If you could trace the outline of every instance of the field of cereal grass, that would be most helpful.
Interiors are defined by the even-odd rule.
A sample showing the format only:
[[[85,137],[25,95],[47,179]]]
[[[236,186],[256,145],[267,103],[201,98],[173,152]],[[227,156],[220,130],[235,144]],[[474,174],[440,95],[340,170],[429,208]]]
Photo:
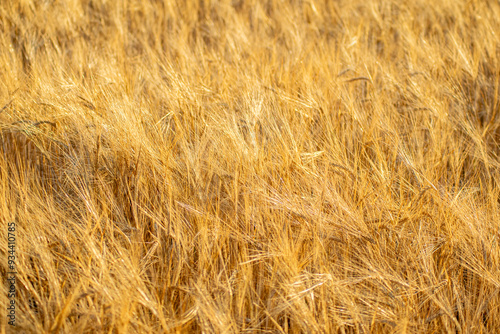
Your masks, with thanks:
[[[262,0],[118,0],[13,0],[0,3],[0,273],[8,277],[8,223],[16,223],[16,298],[15,327],[8,323],[9,282],[2,284],[0,332],[53,333],[261,333],[495,333],[500,331],[500,87],[500,1]]]

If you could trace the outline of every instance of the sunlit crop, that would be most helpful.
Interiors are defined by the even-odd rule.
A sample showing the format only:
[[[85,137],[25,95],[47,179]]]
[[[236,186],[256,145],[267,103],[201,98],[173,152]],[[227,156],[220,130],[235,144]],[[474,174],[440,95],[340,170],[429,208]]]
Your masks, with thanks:
[[[499,333],[500,327],[500,2],[494,0],[399,0],[195,0],[6,0],[0,2],[0,269],[2,280],[0,332],[63,333]],[[16,328],[7,323],[8,226],[13,221],[16,226]]]

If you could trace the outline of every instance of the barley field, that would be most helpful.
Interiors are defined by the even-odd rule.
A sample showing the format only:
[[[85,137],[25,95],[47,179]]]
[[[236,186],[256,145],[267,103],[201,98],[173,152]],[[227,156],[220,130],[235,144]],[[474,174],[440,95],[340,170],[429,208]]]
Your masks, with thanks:
[[[217,0],[7,0],[0,3],[0,268],[2,280],[0,333],[499,333],[500,327],[500,2],[496,0]],[[7,315],[14,300],[15,320]],[[8,279],[15,268],[15,281]]]

